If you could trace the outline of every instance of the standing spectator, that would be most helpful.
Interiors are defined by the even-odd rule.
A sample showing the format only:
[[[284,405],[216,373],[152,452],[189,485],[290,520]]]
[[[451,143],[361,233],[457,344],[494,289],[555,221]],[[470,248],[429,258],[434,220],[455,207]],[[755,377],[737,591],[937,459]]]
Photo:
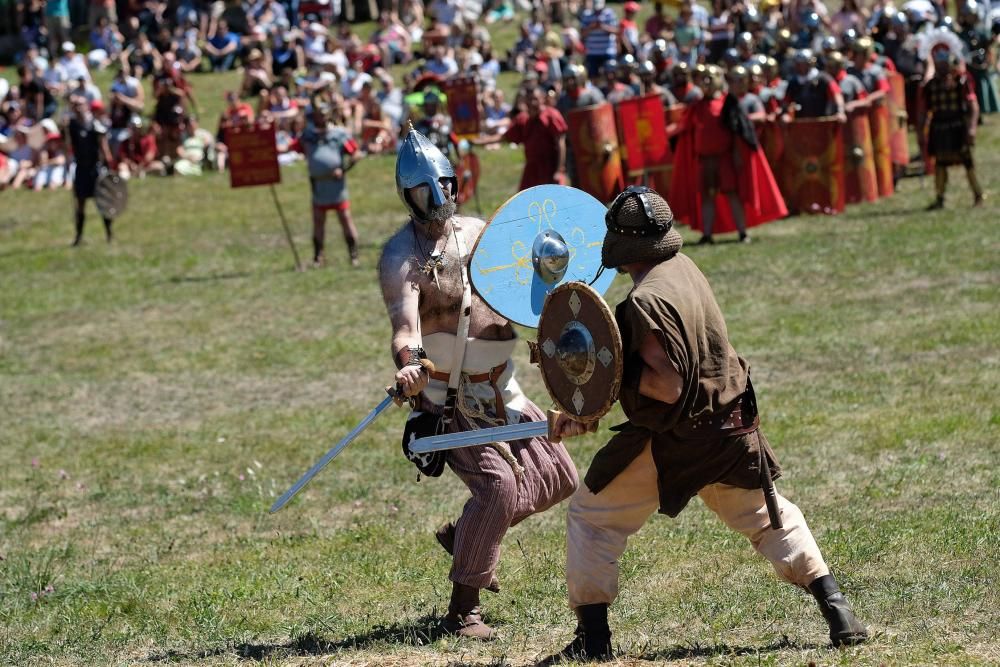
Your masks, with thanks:
[[[232,69],[240,44],[240,37],[229,30],[228,22],[220,18],[216,31],[208,40],[205,45],[204,50],[208,57],[213,72],[226,71]]]
[[[68,133],[72,145],[75,162],[75,172],[73,184],[75,199],[75,237],[72,245],[77,248],[82,242],[85,219],[86,199],[94,197],[101,163],[108,165],[112,164],[112,159],[106,136],[107,129],[95,116],[83,97],[75,97],[71,100],[72,114],[68,127]],[[103,217],[107,242],[112,242],[112,219]]]
[[[547,93],[541,88],[535,88],[528,96],[528,111],[517,116],[504,134],[481,138],[472,142],[481,145],[501,141],[522,144],[524,148],[525,163],[519,188],[521,190],[538,185],[551,183],[566,184],[566,136],[568,128],[563,116],[554,108],[546,104]]]
[[[325,261],[324,251],[326,218],[328,210],[335,210],[342,228],[352,266],[359,266],[358,246],[358,234],[352,219],[345,174],[350,167],[350,158],[357,153],[357,145],[345,129],[334,123],[336,110],[314,102],[311,111],[311,123],[304,132],[301,141],[306,153],[312,194],[314,267],[322,266]]]
[[[640,7],[639,3],[634,0],[627,0],[623,6],[624,16],[621,22],[619,38],[623,53],[635,55],[639,54],[640,44],[640,34],[638,26],[635,19],[639,11]]]
[[[88,27],[93,30],[102,19],[106,19],[109,24],[113,26],[117,24],[118,20],[115,0],[90,0],[88,11]]]
[[[44,4],[45,24],[48,36],[48,44],[50,57],[59,52],[57,47],[64,45],[71,39],[71,28],[69,6],[69,0],[46,0]]]
[[[598,75],[602,66],[609,60],[614,59],[618,52],[617,44],[618,22],[615,12],[606,6],[606,0],[593,0],[592,9],[584,11],[581,17],[581,26],[580,33],[583,40],[585,52],[585,64],[588,74],[592,78]]]

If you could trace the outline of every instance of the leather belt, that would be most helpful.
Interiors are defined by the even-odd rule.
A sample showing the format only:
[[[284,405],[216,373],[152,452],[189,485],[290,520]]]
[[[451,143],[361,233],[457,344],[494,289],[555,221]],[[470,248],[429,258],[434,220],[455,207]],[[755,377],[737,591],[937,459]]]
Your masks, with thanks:
[[[477,374],[470,374],[465,376],[467,382],[476,383],[488,382],[494,388],[496,413],[497,417],[507,423],[507,417],[501,389],[496,383],[508,366],[508,361],[501,364],[490,369],[489,371]],[[438,371],[429,371],[429,375],[432,379],[444,382],[450,381],[450,373]]]
[[[466,376],[468,382],[478,383],[485,382],[495,383],[500,376],[507,369],[507,362],[505,361],[500,365],[490,369],[489,371],[477,374],[472,374]],[[429,374],[432,379],[447,382],[450,377],[450,372],[432,371]]]

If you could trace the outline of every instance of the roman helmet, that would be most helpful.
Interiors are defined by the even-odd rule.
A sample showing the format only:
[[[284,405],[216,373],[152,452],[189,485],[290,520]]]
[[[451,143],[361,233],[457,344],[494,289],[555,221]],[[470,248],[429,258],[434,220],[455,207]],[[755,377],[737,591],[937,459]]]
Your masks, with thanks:
[[[396,180],[397,194],[413,217],[422,221],[430,220],[433,211],[449,204],[457,192],[457,180],[453,166],[444,154],[426,137],[411,126],[397,153],[396,172]],[[441,179],[450,179],[452,183],[450,196],[445,192],[440,183]],[[412,191],[422,186],[426,187],[426,194],[422,195],[420,190]]]

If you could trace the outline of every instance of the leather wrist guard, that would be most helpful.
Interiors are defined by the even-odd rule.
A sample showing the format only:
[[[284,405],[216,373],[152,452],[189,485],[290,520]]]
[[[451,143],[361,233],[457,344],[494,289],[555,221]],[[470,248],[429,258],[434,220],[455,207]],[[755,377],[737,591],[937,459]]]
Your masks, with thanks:
[[[396,366],[400,369],[407,366],[426,366],[430,363],[424,350],[421,346],[410,346],[401,349],[397,354],[395,360]]]

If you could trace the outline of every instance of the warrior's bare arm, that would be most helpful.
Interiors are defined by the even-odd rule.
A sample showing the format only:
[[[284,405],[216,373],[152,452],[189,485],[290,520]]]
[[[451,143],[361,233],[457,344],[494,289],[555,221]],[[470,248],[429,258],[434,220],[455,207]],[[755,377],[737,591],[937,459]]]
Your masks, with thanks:
[[[645,365],[640,376],[639,391],[641,395],[669,404],[676,403],[680,398],[683,388],[683,380],[667,356],[662,340],[659,336],[651,332],[646,335],[641,344],[640,353]]]
[[[392,240],[384,253],[380,262],[379,272],[381,289],[392,328],[391,351],[398,368],[395,378],[406,396],[416,395],[426,387],[429,378],[423,367],[416,365],[407,365],[409,361],[409,349],[422,346],[419,309],[419,287],[411,277],[412,268],[409,262],[402,253],[393,252],[392,246],[398,238]]]

